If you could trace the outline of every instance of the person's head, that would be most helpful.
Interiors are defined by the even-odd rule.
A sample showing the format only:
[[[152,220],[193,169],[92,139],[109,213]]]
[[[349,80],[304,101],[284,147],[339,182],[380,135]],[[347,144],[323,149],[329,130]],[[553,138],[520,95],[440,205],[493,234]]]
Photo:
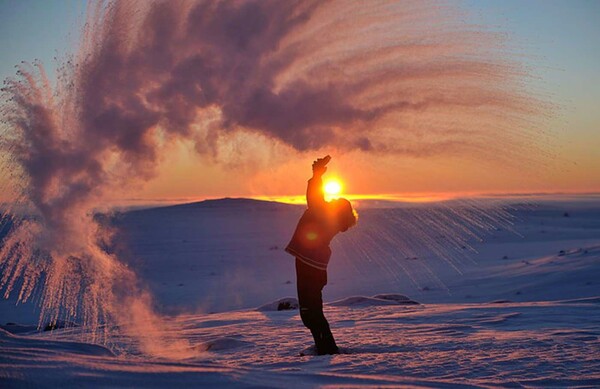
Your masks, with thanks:
[[[358,215],[352,207],[351,203],[347,199],[342,198],[334,200],[331,202],[334,207],[335,213],[335,217],[336,221],[339,231],[344,232],[355,225],[358,220]]]

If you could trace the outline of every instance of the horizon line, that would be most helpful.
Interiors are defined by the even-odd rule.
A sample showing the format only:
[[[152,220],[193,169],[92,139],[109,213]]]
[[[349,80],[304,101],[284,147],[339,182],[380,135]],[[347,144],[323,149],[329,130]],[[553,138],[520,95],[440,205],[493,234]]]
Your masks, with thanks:
[[[596,191],[536,191],[528,192],[524,191],[506,192],[428,192],[402,193],[366,194],[355,194],[345,193],[340,195],[332,196],[325,195],[327,199],[344,198],[357,201],[362,200],[369,200],[399,202],[431,202],[442,201],[465,198],[503,198],[518,197],[571,196],[600,196],[600,190]],[[252,199],[257,200],[293,203],[305,202],[305,194],[269,195],[234,194],[230,195],[203,196],[169,197],[163,197],[151,198],[137,197],[106,199],[105,203],[116,205],[123,204],[137,203],[141,204],[146,203],[163,203],[180,204],[205,201],[209,200],[230,199]],[[0,199],[0,204],[15,204],[12,200],[4,199]]]
[[[470,198],[510,198],[531,197],[574,196],[578,197],[591,196],[600,196],[600,191],[572,192],[563,191],[533,192],[527,192],[520,191],[516,192],[464,192],[460,193],[454,192],[412,193],[380,194],[343,194],[331,197],[326,195],[326,199],[329,200],[336,198],[345,198],[351,201],[382,201],[404,203],[422,203],[437,202]],[[224,199],[247,199],[277,202],[291,204],[305,204],[305,194],[299,195],[247,195],[232,195],[197,197],[196,196],[184,197],[162,198],[126,198],[106,201],[113,206],[126,206],[158,204],[167,204],[172,205]]]
[[[552,200],[556,201],[563,200],[568,200],[568,197],[597,197],[600,201],[600,191],[576,192],[554,191],[556,192],[506,192],[502,193],[494,192],[435,193],[389,194],[344,194],[332,197],[326,196],[327,201],[337,198],[345,198],[353,202],[368,201],[377,201],[402,204],[423,204],[465,199],[529,199]],[[227,199],[243,199],[274,202],[286,204],[301,205],[306,204],[305,195],[259,196],[245,195],[233,195],[229,196],[187,197],[163,198],[131,198],[107,200],[104,207],[93,208],[98,211],[111,209],[116,210],[122,210],[139,208],[169,206]],[[10,201],[0,200],[0,207],[21,208],[25,209],[30,208],[25,204],[16,204]]]

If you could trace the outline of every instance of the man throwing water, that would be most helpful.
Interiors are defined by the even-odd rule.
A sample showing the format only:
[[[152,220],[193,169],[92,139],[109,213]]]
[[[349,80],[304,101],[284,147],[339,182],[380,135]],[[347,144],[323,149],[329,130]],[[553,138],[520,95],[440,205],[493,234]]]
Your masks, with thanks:
[[[308,180],[307,195],[307,209],[301,217],[291,240],[286,248],[287,252],[296,257],[295,261],[297,280],[297,290],[302,322],[312,333],[318,355],[333,354],[338,354],[339,350],[332,334],[328,323],[323,313],[322,290],[327,283],[327,266],[331,255],[330,242],[337,233],[346,231],[357,223],[357,215],[348,200],[342,198],[327,202],[324,197],[322,177],[327,170],[327,165],[331,159],[330,155],[313,162],[312,168],[313,174],[312,178]]]

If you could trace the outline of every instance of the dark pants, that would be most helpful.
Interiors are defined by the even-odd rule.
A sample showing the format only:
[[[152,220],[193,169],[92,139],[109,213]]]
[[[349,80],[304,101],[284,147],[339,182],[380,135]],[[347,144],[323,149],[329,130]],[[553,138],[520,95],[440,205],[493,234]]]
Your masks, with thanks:
[[[300,309],[300,315],[303,323],[311,332],[315,341],[316,349],[318,355],[331,354],[337,354],[339,351],[332,334],[328,323],[323,313],[322,290],[327,283],[327,272],[308,265],[296,258],[297,289]]]

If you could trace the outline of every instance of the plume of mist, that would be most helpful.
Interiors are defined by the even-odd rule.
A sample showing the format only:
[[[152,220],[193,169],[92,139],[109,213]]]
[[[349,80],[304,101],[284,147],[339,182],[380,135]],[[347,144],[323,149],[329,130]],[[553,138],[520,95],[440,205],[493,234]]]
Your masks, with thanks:
[[[103,248],[112,233],[96,223],[93,212],[108,192],[141,183],[152,178],[165,146],[177,139],[193,140],[197,151],[218,158],[216,144],[223,136],[245,131],[302,152],[326,148],[424,156],[446,152],[508,159],[528,147],[542,104],[526,92],[523,82],[528,73],[508,55],[501,36],[467,24],[456,5],[428,1],[376,2],[314,1],[113,1],[92,3],[77,52],[59,68],[56,85],[51,86],[41,64],[21,64],[16,78],[5,81],[2,106],[4,173],[14,185],[16,202],[26,202],[36,209],[36,217],[16,221],[12,233],[3,242],[0,259],[5,296],[18,289],[21,302],[30,299],[38,287],[41,291],[42,321],[69,317],[91,327],[94,334],[108,331],[111,322],[124,329],[154,321],[150,301],[131,270]],[[150,351],[176,342],[164,340]]]

